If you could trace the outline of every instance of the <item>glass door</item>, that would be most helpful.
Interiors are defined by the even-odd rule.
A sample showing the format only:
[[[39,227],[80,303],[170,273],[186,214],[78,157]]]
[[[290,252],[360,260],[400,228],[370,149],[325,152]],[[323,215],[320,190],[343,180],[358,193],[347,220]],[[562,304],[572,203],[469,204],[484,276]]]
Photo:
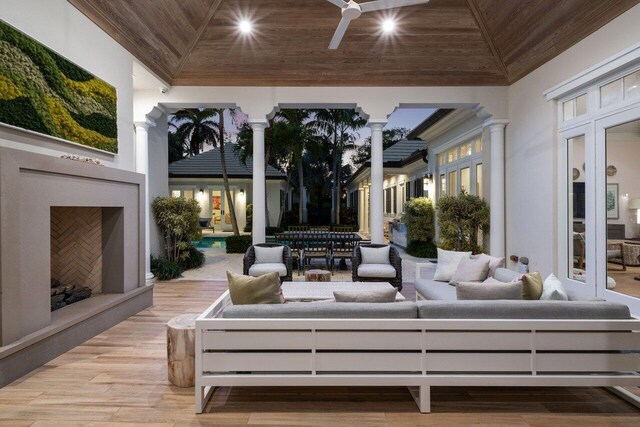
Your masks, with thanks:
[[[222,230],[223,219],[224,213],[223,205],[224,193],[222,189],[212,189],[210,199],[211,203],[211,207],[212,223],[215,229]]]
[[[597,244],[596,253],[598,270],[597,281],[598,294],[608,300],[621,302],[629,305],[633,312],[640,312],[640,224],[638,220],[640,207],[640,128],[640,106],[605,118],[596,122],[596,152]]]

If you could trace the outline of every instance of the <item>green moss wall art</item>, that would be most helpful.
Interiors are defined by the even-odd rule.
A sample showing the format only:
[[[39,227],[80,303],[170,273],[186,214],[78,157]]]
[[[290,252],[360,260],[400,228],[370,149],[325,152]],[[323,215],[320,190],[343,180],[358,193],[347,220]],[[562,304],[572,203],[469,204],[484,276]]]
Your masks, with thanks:
[[[109,152],[117,154],[117,114],[116,89],[112,86],[47,48],[35,40],[0,20],[0,121],[9,125],[48,135]]]

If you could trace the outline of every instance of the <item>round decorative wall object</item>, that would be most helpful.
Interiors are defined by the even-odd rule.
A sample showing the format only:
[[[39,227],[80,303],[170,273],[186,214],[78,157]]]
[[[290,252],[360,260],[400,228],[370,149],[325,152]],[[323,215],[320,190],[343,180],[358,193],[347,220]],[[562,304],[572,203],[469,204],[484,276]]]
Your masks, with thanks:
[[[578,179],[580,177],[580,173],[579,169],[575,168],[573,168],[573,175],[572,173],[573,179],[574,181]]]
[[[617,169],[615,166],[611,165],[607,167],[607,176],[611,177],[616,175],[617,173]]]

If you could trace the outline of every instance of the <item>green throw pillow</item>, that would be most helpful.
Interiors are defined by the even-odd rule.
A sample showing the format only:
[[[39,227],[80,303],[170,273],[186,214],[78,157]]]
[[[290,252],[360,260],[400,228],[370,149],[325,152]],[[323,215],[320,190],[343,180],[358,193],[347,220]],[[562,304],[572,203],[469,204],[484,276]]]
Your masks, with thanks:
[[[542,294],[543,290],[543,282],[541,276],[539,272],[531,272],[533,273],[526,274],[522,276],[523,288],[523,300],[539,300]]]
[[[227,271],[229,289],[231,300],[234,305],[259,304],[280,304],[284,303],[284,298],[281,289],[281,285],[279,276],[277,272],[273,272],[257,277],[238,275]]]

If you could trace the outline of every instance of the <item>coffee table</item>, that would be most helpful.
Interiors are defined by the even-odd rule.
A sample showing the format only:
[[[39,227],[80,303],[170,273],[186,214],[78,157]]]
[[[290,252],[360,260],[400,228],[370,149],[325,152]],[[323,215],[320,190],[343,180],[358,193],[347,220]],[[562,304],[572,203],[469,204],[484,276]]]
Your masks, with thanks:
[[[387,282],[291,282],[283,282],[282,286],[282,290],[285,300],[290,301],[306,301],[333,300],[333,291],[365,291],[384,290],[393,286]],[[405,298],[399,291],[396,296],[396,302],[405,301]]]

